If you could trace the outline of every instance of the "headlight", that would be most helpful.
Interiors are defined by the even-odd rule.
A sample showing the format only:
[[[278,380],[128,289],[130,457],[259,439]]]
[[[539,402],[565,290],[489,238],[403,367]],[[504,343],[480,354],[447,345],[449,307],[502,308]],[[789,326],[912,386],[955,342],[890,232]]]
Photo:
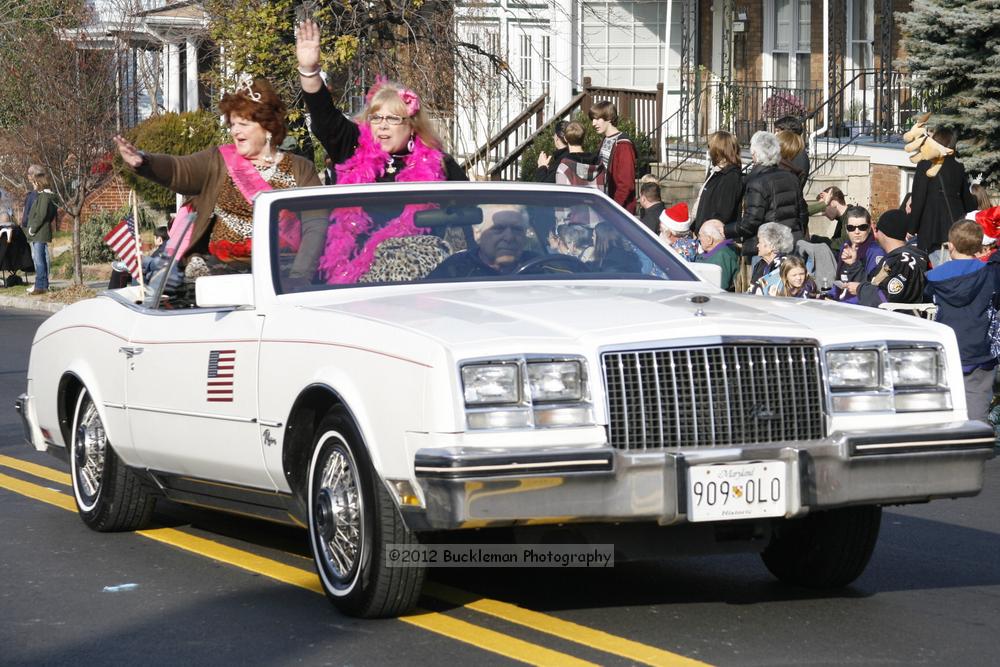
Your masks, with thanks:
[[[939,352],[934,349],[890,349],[889,354],[893,385],[897,388],[904,387],[923,387],[939,385],[941,375]]]
[[[492,405],[515,404],[520,401],[520,384],[518,366],[514,363],[501,364],[468,365],[461,368],[465,401],[467,405]]]
[[[829,384],[832,389],[865,390],[873,390],[878,389],[881,383],[880,362],[880,356],[877,350],[840,350],[827,352],[826,356],[829,375]]]
[[[589,426],[594,424],[593,407],[591,403],[586,362],[582,357],[568,357],[559,358],[534,356],[475,360],[461,366],[460,371],[465,407],[466,424],[470,430],[485,430]]]
[[[582,400],[584,382],[581,364],[577,361],[561,361],[559,362],[528,362],[527,367],[527,372],[532,402],[569,402]]]

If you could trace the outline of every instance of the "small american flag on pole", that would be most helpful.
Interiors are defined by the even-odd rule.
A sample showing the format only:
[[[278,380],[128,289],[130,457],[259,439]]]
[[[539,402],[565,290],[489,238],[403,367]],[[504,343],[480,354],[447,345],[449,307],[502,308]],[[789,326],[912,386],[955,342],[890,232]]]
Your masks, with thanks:
[[[233,402],[233,381],[234,377],[236,350],[212,350],[209,355],[206,392],[207,391],[207,402]]]
[[[104,241],[123,262],[130,273],[136,280],[140,280],[139,243],[134,222],[131,216],[126,216],[104,237]]]

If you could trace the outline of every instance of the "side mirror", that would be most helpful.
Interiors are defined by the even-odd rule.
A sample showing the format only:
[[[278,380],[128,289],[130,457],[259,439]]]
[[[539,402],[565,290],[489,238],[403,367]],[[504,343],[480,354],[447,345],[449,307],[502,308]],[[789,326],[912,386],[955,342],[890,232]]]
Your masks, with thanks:
[[[705,262],[693,262],[687,264],[687,268],[691,269],[702,281],[707,282],[717,287],[721,288],[722,278],[722,270],[721,266]]]
[[[197,279],[195,285],[197,306],[206,308],[219,307],[241,307],[254,305],[253,278],[251,273],[214,276],[205,276]]]

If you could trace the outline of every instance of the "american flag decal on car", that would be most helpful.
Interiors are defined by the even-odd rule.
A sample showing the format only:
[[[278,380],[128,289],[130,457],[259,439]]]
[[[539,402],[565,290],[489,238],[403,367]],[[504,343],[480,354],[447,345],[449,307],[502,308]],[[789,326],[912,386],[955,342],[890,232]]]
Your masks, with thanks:
[[[233,384],[236,350],[211,350],[209,356],[207,375],[207,402],[233,402]]]

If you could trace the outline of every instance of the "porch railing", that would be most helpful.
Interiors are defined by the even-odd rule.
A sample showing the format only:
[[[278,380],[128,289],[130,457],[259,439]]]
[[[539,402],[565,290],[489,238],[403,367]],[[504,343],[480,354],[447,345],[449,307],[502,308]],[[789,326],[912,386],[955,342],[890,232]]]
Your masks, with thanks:
[[[547,96],[543,94],[537,98],[517,116],[513,119],[483,145],[475,150],[465,161],[463,165],[467,172],[480,164],[494,165],[506,159],[516,147],[521,145],[527,137],[538,130],[544,124],[544,112]],[[499,180],[492,177],[492,171],[495,167],[489,167],[490,175],[490,180]]]
[[[845,71],[843,80],[847,82],[824,101],[822,89],[784,86],[770,82],[707,82],[692,99],[686,123],[680,109],[662,123],[663,153],[673,168],[706,149],[708,135],[719,128],[732,132],[744,148],[748,147],[752,135],[759,130],[774,131],[776,119],[787,115],[802,117],[806,135],[810,136],[829,119],[823,141],[813,148],[812,169],[814,174],[849,146],[860,142],[884,144],[897,144],[917,114],[936,108],[936,93],[919,91],[909,73],[891,72],[888,76],[874,69]]]
[[[813,149],[811,173],[815,174],[848,148],[861,143],[898,145],[902,143],[902,135],[910,128],[916,116],[926,111],[935,111],[939,106],[940,96],[936,90],[922,90],[914,85],[912,74],[893,71],[886,76],[883,72],[874,69],[846,70],[844,78],[846,83],[806,117],[807,131],[813,132],[827,121],[823,142],[817,142]]]

